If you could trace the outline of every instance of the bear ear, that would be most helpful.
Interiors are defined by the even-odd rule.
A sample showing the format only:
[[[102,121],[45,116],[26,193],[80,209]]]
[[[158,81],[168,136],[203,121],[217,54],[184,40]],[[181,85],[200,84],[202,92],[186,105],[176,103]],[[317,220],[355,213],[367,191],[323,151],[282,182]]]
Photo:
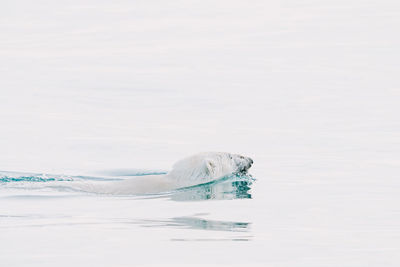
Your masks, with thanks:
[[[214,162],[210,159],[205,159],[205,170],[207,175],[213,174],[215,171],[216,166]]]

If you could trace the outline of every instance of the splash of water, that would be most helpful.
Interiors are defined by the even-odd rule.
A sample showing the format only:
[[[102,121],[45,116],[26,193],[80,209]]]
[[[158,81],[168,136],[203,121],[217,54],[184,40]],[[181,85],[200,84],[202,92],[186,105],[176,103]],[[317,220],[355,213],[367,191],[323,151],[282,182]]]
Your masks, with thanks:
[[[72,194],[86,194],[93,195],[116,196],[116,194],[104,194],[91,189],[99,186],[106,187],[118,181],[132,179],[138,176],[146,177],[148,175],[154,176],[154,173],[164,174],[161,172],[142,171],[135,173],[130,170],[130,175],[123,178],[119,177],[103,177],[81,176],[74,176],[24,173],[8,172],[0,171],[0,189],[5,190],[11,189],[16,190],[33,191],[37,194],[51,191],[53,194],[57,192],[69,192]],[[166,192],[143,194],[127,194],[119,195],[120,197],[133,196],[143,198],[153,198],[166,197],[176,201],[193,201],[215,199],[215,200],[226,199],[238,199],[251,198],[250,188],[255,179],[250,174],[231,174],[209,182],[186,187],[177,188]],[[88,185],[83,189],[82,185]]]

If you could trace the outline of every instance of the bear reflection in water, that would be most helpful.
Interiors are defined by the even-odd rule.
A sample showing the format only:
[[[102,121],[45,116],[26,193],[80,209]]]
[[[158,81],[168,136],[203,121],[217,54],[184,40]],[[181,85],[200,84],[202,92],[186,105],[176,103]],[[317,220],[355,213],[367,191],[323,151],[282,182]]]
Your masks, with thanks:
[[[189,201],[212,200],[219,200],[242,199],[250,199],[252,198],[250,190],[254,180],[250,175],[242,176],[237,176],[233,175],[228,177],[220,179],[219,181],[209,183],[177,190],[169,195],[172,200],[179,201]]]

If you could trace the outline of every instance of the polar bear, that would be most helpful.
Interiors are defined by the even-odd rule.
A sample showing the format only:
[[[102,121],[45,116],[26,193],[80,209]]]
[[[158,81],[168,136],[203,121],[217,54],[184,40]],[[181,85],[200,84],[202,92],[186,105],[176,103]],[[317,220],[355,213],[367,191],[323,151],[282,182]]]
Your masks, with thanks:
[[[234,173],[245,172],[250,168],[254,161],[250,158],[235,154],[220,152],[204,152],[186,158],[179,161],[173,165],[173,169],[166,175],[171,179],[181,184],[202,183],[207,182],[226,175]]]
[[[90,191],[98,193],[117,194],[145,194],[165,192],[175,189],[209,182],[218,178],[235,173],[246,173],[248,169],[252,166],[253,162],[252,158],[241,156],[241,155],[222,152],[203,152],[183,159],[174,164],[171,171],[164,175],[150,175],[132,178],[124,180],[96,186],[92,186]]]

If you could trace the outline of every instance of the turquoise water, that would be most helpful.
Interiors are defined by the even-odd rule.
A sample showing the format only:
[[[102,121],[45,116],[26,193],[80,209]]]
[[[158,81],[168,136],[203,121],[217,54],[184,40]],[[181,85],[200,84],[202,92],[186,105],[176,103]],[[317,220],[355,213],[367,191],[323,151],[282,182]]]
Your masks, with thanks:
[[[155,175],[161,175],[166,173],[156,171],[136,172],[131,172],[127,173],[122,171],[118,172],[121,178],[111,177],[74,176],[43,174],[27,174],[21,173],[0,171],[0,190],[6,191],[8,189],[18,190],[25,192],[34,189],[36,194],[40,196],[46,196],[46,190],[52,189],[52,196],[58,192],[66,192],[66,191],[91,194],[100,196],[103,194],[89,191],[84,191],[75,185],[78,183],[95,183],[100,186],[101,182],[118,181],[126,179],[133,179],[138,176]],[[162,192],[155,194],[142,194],[140,195],[148,198],[161,197],[166,197],[172,200],[181,201],[196,201],[213,199],[216,200],[251,198],[250,188],[255,180],[250,174],[234,174],[223,177],[221,177],[212,181],[188,187],[176,188],[174,191]],[[126,194],[126,196],[135,196],[135,194]],[[17,191],[14,195],[18,195]]]

